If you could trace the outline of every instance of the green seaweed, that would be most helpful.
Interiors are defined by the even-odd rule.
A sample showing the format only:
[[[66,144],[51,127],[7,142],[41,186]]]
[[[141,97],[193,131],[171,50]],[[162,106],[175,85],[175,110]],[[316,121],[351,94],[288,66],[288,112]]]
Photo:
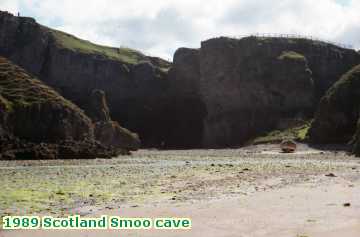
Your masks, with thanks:
[[[257,137],[250,142],[253,144],[259,144],[274,143],[278,143],[284,140],[288,139],[297,141],[301,142],[306,140],[307,138],[308,132],[310,127],[311,121],[303,121],[305,122],[301,125],[295,126],[285,129],[281,130],[274,130],[269,132],[264,135]]]

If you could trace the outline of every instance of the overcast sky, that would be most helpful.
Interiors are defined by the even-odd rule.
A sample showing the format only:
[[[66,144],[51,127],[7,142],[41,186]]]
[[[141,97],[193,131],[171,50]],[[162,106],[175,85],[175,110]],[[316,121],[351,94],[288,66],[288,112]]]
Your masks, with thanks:
[[[352,45],[356,48],[360,48],[360,0],[354,0],[220,0],[132,0],[128,1],[122,0],[0,0],[0,9],[14,13],[33,17],[42,24],[71,33],[81,38],[87,39],[97,43],[113,46],[124,46],[139,49],[145,53],[170,59],[177,47],[199,47],[202,40],[221,35],[234,36],[258,32],[263,33],[293,33],[318,37],[324,39]]]

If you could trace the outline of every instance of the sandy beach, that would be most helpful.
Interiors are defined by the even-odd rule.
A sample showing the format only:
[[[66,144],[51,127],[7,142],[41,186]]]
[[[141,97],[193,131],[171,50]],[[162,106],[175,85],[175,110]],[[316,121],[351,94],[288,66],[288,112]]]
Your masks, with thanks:
[[[114,215],[126,217],[187,217],[192,219],[192,230],[157,230],[77,231],[73,230],[49,231],[42,230],[32,231],[0,231],[0,237],[31,236],[72,236],[76,237],[95,236],[213,236],[219,237],[244,236],[255,237],[266,236],[289,237],[358,237],[360,233],[360,160],[339,151],[323,151],[301,146],[299,152],[294,154],[279,153],[276,146],[266,146],[262,145],[240,149],[210,150],[171,151],[142,150],[127,158],[107,161],[107,165],[114,167],[110,170],[123,170],[123,174],[135,184],[131,188],[148,184],[153,192],[136,192],[128,189],[122,193],[123,199],[114,198],[109,200],[99,199],[77,201],[63,210],[63,215],[72,214],[95,217],[103,215]],[[55,166],[58,173],[59,169],[55,163],[39,164],[35,162],[26,166],[12,164],[14,169],[35,169],[41,167],[52,170]],[[40,216],[50,213],[45,209],[36,211]],[[12,167],[7,163],[7,169],[0,169],[3,175]],[[77,164],[66,164],[68,171],[73,171],[70,167]],[[125,167],[139,172],[127,173]],[[97,164],[91,163],[87,169],[92,169]],[[98,169],[106,164],[98,165]],[[145,181],[140,178],[149,177]],[[114,187],[107,184],[109,189]],[[158,175],[151,176],[151,172]]]

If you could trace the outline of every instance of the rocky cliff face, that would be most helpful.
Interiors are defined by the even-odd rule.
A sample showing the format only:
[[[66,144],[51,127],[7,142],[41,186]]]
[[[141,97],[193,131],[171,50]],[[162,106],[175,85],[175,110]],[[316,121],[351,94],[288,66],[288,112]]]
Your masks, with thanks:
[[[203,42],[199,50],[184,49],[175,54],[174,63],[169,75],[172,84],[175,80],[186,82],[185,85],[191,85],[193,96],[205,106],[205,113],[194,114],[197,121],[203,121],[202,126],[197,126],[202,129],[201,141],[205,147],[224,147],[242,144],[252,137],[274,128],[281,126],[281,121],[295,118],[300,119],[311,117],[319,98],[339,76],[360,60],[360,56],[356,51],[339,48],[333,45],[301,39],[265,38],[248,37],[239,40],[222,37]]]
[[[227,146],[238,145],[255,135],[276,127],[278,121],[282,118],[303,117],[310,113],[313,105],[315,88],[312,75],[305,57],[299,53],[291,51],[273,50],[266,45],[259,44],[251,40],[215,39],[203,43],[200,51],[201,57],[200,65],[201,75],[201,94],[206,105],[208,114],[205,120],[204,145],[209,146]]]
[[[312,142],[317,143],[346,143],[352,140],[356,131],[360,113],[360,65],[358,65],[342,76],[341,79],[332,86],[321,100],[313,123],[309,132],[309,135]],[[358,134],[355,138],[355,143],[359,144],[359,137]],[[359,147],[358,145],[355,150],[358,151]]]
[[[95,140],[93,121],[84,114],[82,110],[72,103],[65,99],[52,89],[40,81],[30,76],[21,68],[13,64],[5,58],[0,56],[0,158],[13,159],[11,158],[24,159],[44,159],[67,158],[85,158],[108,157],[119,154],[129,148],[128,144],[134,143],[134,135],[128,131],[118,126],[115,133],[112,129],[107,129],[107,133],[114,133],[118,136],[112,140],[114,147],[120,149],[114,149],[107,144],[101,144]],[[126,137],[126,145],[124,140],[117,139],[121,136]]]
[[[93,138],[93,130],[91,120],[76,106],[39,81],[27,75],[26,71],[14,65],[4,58],[0,57],[0,92],[4,106],[2,110],[6,119],[1,119],[4,121],[3,126],[9,131],[17,137],[33,142],[56,142],[62,140],[84,140]]]
[[[170,124],[175,125],[168,129],[169,133],[165,140],[166,142],[165,146],[176,148],[197,148],[202,147],[202,140],[204,129],[204,125],[203,121],[206,115],[206,107],[200,95],[200,82],[199,51],[194,49],[180,48],[175,52],[173,66],[169,72],[170,87],[169,92],[169,102],[170,100],[169,113],[172,115]]]
[[[148,57],[136,51],[125,48],[113,48],[96,45],[67,34],[47,28],[38,24],[32,18],[16,17],[8,13],[0,12],[0,54],[7,57],[58,91],[66,98],[83,108],[88,104],[91,93],[94,89],[100,89],[106,93],[109,107],[113,118],[124,126],[142,135],[145,145],[158,145],[164,139],[166,119],[164,121],[164,103],[168,103],[164,99],[166,90],[169,86],[166,77],[169,63],[158,58]]]
[[[95,132],[95,139],[99,141],[103,144],[110,147],[121,148],[129,150],[135,150],[139,149],[140,145],[140,141],[137,134],[135,134],[126,129],[121,127],[117,122],[111,120],[110,113],[107,103],[105,92],[100,90],[94,90],[91,95],[88,105],[84,107],[86,107],[86,112],[94,122]]]
[[[125,48],[113,48],[96,45],[68,34],[50,29],[38,24],[31,18],[16,17],[0,11],[0,55],[5,55],[55,89],[65,97],[87,111],[92,111],[85,107],[90,103],[91,94],[96,88],[105,92],[112,119],[130,130],[139,133],[144,146],[187,148],[196,147],[219,147],[240,145],[255,136],[280,126],[283,120],[300,119],[311,117],[318,101],[328,88],[344,73],[352,67],[360,63],[360,55],[355,51],[316,41],[301,39],[247,37],[239,40],[222,37],[202,42],[201,49],[179,49],[175,54],[173,67],[167,62],[158,58],[148,57],[136,51]],[[106,129],[115,127],[113,123],[108,123]],[[107,115],[89,115],[102,117],[102,121]],[[113,138],[106,137],[107,142]]]

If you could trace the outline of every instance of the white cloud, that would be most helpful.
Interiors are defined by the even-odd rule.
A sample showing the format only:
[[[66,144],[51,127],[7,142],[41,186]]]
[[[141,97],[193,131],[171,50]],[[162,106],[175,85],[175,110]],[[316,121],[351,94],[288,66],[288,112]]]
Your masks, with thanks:
[[[18,13],[19,5],[18,6],[18,1],[10,0],[0,0],[0,9],[8,11],[14,14],[17,14]]]
[[[359,49],[360,5],[359,0],[283,0],[279,1],[265,0],[209,0],[205,1],[197,0],[159,0],[155,1],[141,0],[124,1],[112,0],[0,0],[0,8],[14,12],[20,11],[24,14],[34,17],[43,24],[51,26],[90,40],[99,43],[115,46],[121,45],[136,48],[150,54],[170,58],[175,50],[179,47],[199,47],[200,41],[211,37],[223,35],[239,35],[257,32],[280,33],[295,33],[314,36],[329,40],[340,41],[344,43],[350,43]]]

